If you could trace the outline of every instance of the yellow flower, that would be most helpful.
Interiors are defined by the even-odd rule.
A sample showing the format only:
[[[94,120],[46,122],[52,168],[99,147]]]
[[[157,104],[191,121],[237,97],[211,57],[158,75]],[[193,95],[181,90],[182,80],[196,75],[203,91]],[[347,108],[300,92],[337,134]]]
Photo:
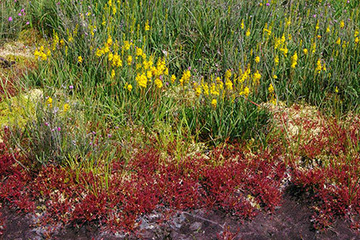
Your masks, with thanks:
[[[147,71],[147,78],[150,78],[148,79],[152,78],[152,74],[153,76],[152,71]]]
[[[274,60],[275,65],[277,66],[279,63],[279,57],[277,55]]]
[[[303,51],[303,52],[306,56],[308,53],[308,49],[304,48]]]
[[[230,69],[226,71],[225,74],[225,79],[229,79],[231,77],[232,73]]]
[[[144,73],[140,75],[139,74],[136,76],[136,80],[139,86],[145,88],[147,87],[147,78],[145,74]]]
[[[355,39],[355,43],[359,43],[359,37],[356,37]]]
[[[142,56],[143,54],[143,50],[141,48],[137,48],[136,51],[136,56]]]
[[[257,63],[261,62],[260,61],[260,57],[258,56],[256,56],[255,61]]]
[[[210,94],[213,95],[219,96],[220,94],[220,93],[216,87],[217,86],[213,83],[210,88]]]
[[[121,67],[123,63],[122,62],[121,57],[120,59],[120,54],[119,56],[116,52],[114,56],[113,54],[112,66],[117,67]]]
[[[176,80],[176,77],[177,76],[173,75],[171,77],[171,81],[173,84]]]
[[[147,19],[145,26],[145,31],[149,31],[150,29],[149,22]]]
[[[274,93],[274,88],[272,84],[270,84],[268,88],[268,90],[270,94]]]
[[[123,46],[125,50],[129,50],[131,45],[129,41],[124,41],[124,45]]]
[[[50,97],[48,97],[47,102],[48,103],[51,108],[52,106],[53,99]]]
[[[110,52],[108,55],[108,60],[111,61],[113,60],[113,55],[114,57],[113,53]]]
[[[34,51],[34,56],[36,57],[40,57],[41,54],[40,53],[37,49]]]
[[[115,71],[116,70],[112,69],[111,74],[111,78],[114,78],[115,76]]]
[[[339,37],[336,42],[336,44],[340,45],[341,43],[341,39]]]
[[[317,63],[316,64],[316,68],[315,69],[316,73],[320,73],[322,69],[321,60],[322,59],[318,59]]]
[[[191,74],[189,70],[185,70],[180,80],[179,81],[182,86],[183,84],[188,82],[191,76]]]
[[[65,105],[64,103],[63,109],[64,114],[65,113],[70,109],[70,105],[66,103]]]
[[[97,49],[96,51],[96,55],[97,57],[101,57],[104,53],[105,52],[101,49]]]
[[[270,101],[270,102],[272,105],[276,105],[276,98],[274,96]]]
[[[340,92],[339,91],[337,86],[336,85],[335,92],[336,93]]]
[[[107,41],[106,45],[107,44],[109,46],[111,46],[113,42],[111,37],[109,34]]]
[[[246,32],[246,37],[249,37],[250,35],[250,28],[248,28]]]
[[[217,105],[217,100],[216,99],[212,99],[211,104],[215,109]]]
[[[284,55],[286,58],[288,51],[288,49],[286,45],[284,48],[280,48],[280,50]]]
[[[340,28],[344,28],[345,24],[343,20],[340,22]]]
[[[243,96],[248,97],[250,92],[249,88],[248,87],[244,87],[246,88],[238,94],[241,96]]]
[[[83,61],[83,59],[80,55],[78,58],[78,63],[82,63]]]
[[[127,58],[127,62],[129,66],[130,64],[131,66],[133,58],[132,57],[130,54]]]
[[[260,75],[259,71],[256,71],[253,76],[253,80],[254,84],[258,85],[260,83],[261,73]]]
[[[291,68],[295,68],[297,64],[298,57],[296,51],[293,56],[291,58],[292,63],[291,64]]]
[[[156,78],[154,82],[155,84],[159,89],[162,88],[163,84],[161,80],[158,78]]]
[[[274,74],[273,77],[273,79],[277,79],[278,77],[278,76]]]
[[[233,84],[230,79],[226,79],[225,84],[227,89],[231,91],[232,89],[233,91]]]
[[[244,20],[242,18],[241,25],[241,29],[244,29],[245,25],[244,24]]]
[[[133,87],[131,86],[133,85],[129,84],[127,85],[127,89],[130,93],[131,92]]]

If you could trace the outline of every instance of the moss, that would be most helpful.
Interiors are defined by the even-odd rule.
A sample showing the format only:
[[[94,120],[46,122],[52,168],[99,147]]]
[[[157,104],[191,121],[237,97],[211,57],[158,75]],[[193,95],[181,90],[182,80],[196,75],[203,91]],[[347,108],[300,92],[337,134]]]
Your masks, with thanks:
[[[35,114],[35,109],[37,100],[41,99],[43,94],[42,95],[42,90],[35,89],[30,91],[26,94],[21,94],[15,97],[6,100],[0,103],[0,126],[3,127],[9,125],[17,125],[22,128],[30,118],[31,119]]]

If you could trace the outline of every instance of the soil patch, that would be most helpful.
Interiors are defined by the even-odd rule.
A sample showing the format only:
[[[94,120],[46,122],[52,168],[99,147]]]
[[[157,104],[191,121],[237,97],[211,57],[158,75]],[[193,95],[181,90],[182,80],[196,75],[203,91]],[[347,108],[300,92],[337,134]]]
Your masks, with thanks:
[[[15,212],[11,211],[6,207],[1,210],[2,215],[5,220],[5,228],[4,233],[0,239],[76,239],[174,239],[241,239],[252,239],[256,240],[269,239],[360,239],[359,233],[352,230],[344,220],[338,220],[330,229],[320,232],[312,228],[311,217],[312,213],[308,206],[305,199],[300,199],[287,193],[284,195],[281,206],[278,207],[273,214],[269,214],[262,212],[257,215],[253,220],[245,221],[241,221],[221,211],[207,211],[202,209],[189,211],[178,211],[171,217],[164,221],[162,213],[154,213],[141,217],[139,227],[140,231],[137,235],[119,234],[115,234],[101,231],[98,227],[90,225],[86,225],[79,228],[69,227],[64,229],[60,229],[55,226],[49,227],[38,227],[33,224],[35,218],[30,214],[24,215],[20,215]],[[54,232],[50,235],[48,234],[49,230]]]

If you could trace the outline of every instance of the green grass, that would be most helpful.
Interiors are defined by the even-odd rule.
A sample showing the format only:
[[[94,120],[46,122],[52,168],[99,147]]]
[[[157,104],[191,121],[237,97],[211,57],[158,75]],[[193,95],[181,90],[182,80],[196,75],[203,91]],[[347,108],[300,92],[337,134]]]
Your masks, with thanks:
[[[82,106],[81,117],[82,132],[86,135],[89,131],[113,131],[113,126],[118,126],[119,136],[130,134],[127,129],[137,127],[147,136],[157,136],[169,144],[168,138],[191,142],[190,138],[214,146],[226,141],[246,141],[254,139],[264,142],[271,128],[270,124],[271,114],[260,103],[272,101],[273,105],[280,101],[288,105],[295,103],[306,103],[320,108],[323,112],[340,117],[348,111],[358,113],[360,88],[358,77],[360,69],[359,16],[359,3],[355,1],[276,1],[227,1],[217,0],[210,3],[204,0],[188,1],[99,1],[95,3],[85,0],[60,2],[22,1],[1,3],[2,18],[1,39],[17,38],[18,33],[25,28],[36,28],[43,36],[42,44],[36,46],[35,55],[38,60],[38,67],[26,75],[23,84],[28,88],[42,88],[46,97],[53,97],[56,92],[69,96]],[[140,77],[147,76],[146,87],[140,85]],[[25,132],[39,131],[30,125],[25,126]],[[22,8],[26,14],[23,19],[16,15]],[[65,126],[69,124],[66,119],[59,119]],[[45,117],[35,120],[39,126]],[[11,14],[14,21],[5,21]],[[62,157],[77,154],[70,152]],[[89,122],[92,129],[86,128]],[[140,47],[143,53],[137,52]],[[133,61],[128,62],[130,55]]]

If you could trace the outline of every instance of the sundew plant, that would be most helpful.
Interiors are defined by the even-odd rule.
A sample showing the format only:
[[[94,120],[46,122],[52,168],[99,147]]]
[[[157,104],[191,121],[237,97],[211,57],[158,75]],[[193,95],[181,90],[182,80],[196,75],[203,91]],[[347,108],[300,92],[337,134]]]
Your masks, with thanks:
[[[215,208],[245,219],[252,218],[260,211],[273,211],[280,202],[284,187],[292,184],[313,197],[314,227],[321,229],[328,227],[339,217],[345,217],[355,229],[359,227],[360,197],[359,111],[360,97],[360,2],[353,0],[301,0],[297,1],[193,0],[104,0],[96,1],[84,0],[44,1],[10,0],[0,2],[1,9],[0,42],[15,42],[25,38],[30,33],[38,38],[25,49],[31,49],[31,67],[15,53],[1,58],[4,96],[9,96],[5,84],[19,67],[6,67],[5,57],[20,62],[27,68],[17,80],[17,98],[5,97],[1,105],[1,123],[6,122],[1,149],[4,169],[1,173],[0,200],[13,207],[28,211],[44,209],[46,220],[72,224],[96,223],[116,231],[134,231],[138,217],[160,208],[175,209]],[[18,190],[27,193],[21,202],[14,191],[6,192],[18,181]],[[20,121],[13,115],[27,108]],[[8,179],[11,170],[20,174]],[[36,206],[39,196],[45,205]],[[35,89],[38,97],[29,97]]]

